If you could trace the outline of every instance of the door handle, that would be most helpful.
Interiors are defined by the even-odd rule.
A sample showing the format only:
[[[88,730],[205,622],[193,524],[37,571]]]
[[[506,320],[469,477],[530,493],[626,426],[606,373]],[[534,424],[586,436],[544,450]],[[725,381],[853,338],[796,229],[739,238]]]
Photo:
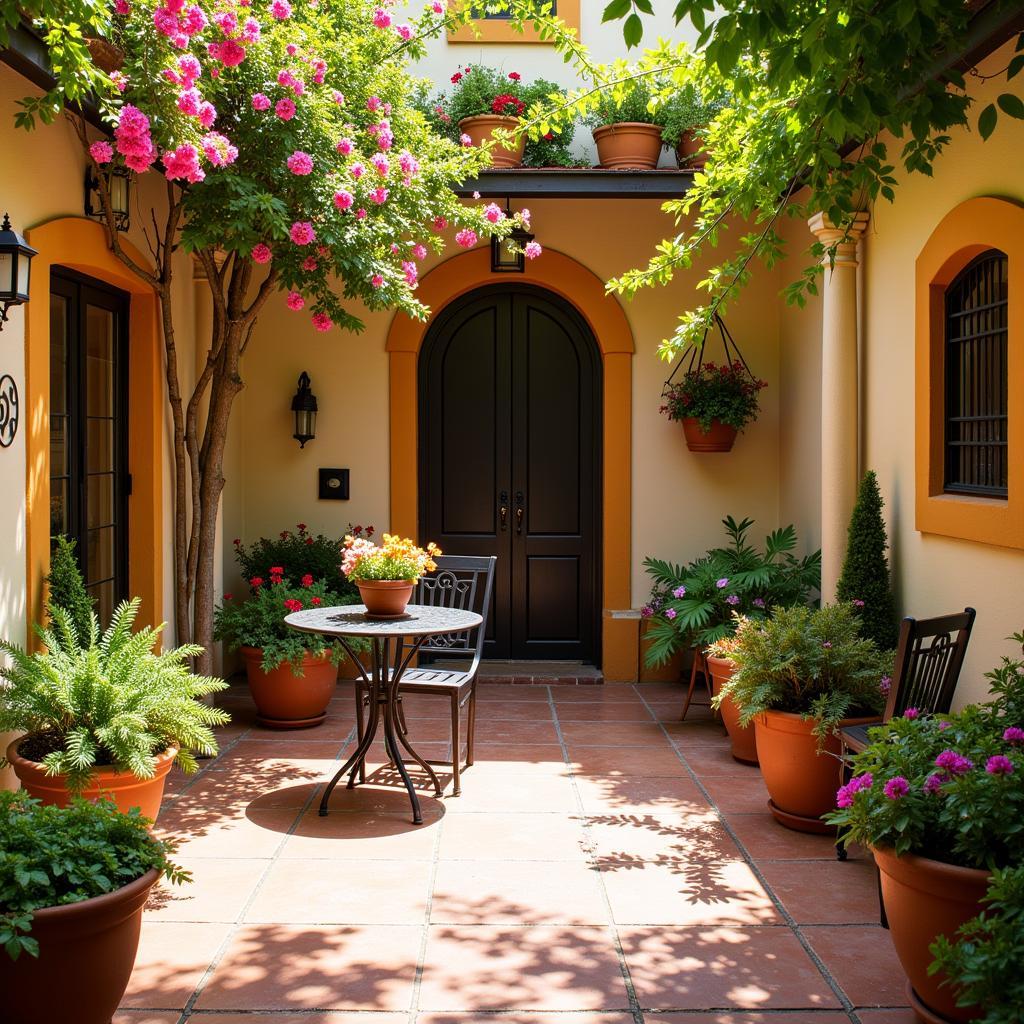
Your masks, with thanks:
[[[499,512],[500,530],[504,532],[507,528],[508,506],[508,491],[502,491],[499,496]]]
[[[522,533],[524,510],[524,496],[522,491],[517,491],[515,495],[516,509],[516,531],[518,535]]]

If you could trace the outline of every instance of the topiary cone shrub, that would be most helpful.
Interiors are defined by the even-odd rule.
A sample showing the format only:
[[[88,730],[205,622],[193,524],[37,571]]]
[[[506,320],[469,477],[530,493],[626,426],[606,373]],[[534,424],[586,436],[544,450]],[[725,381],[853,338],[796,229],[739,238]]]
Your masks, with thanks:
[[[865,638],[873,640],[881,650],[896,648],[898,626],[886,551],[888,544],[885,524],[882,516],[883,502],[874,471],[869,471],[863,476],[849,525],[847,550],[836,594],[837,600],[853,602],[861,622],[860,634]]]
[[[49,606],[65,609],[74,627],[80,644],[87,645],[89,640],[94,601],[87,593],[75,553],[76,542],[58,534],[51,555],[50,573],[47,577]]]

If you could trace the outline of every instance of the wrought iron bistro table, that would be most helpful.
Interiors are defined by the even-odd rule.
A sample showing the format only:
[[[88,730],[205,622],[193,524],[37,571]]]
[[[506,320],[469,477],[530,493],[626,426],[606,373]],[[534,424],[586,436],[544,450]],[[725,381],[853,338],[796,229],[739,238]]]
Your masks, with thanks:
[[[386,752],[396,765],[408,792],[412,807],[414,825],[423,823],[418,797],[399,750],[400,744],[433,781],[437,797],[442,795],[442,790],[436,774],[428,763],[416,753],[398,723],[398,692],[402,677],[418,650],[429,637],[464,632],[482,624],[482,617],[474,612],[438,606],[408,605],[405,615],[395,618],[369,617],[363,604],[302,610],[285,617],[286,625],[300,631],[316,633],[339,642],[351,658],[370,690],[370,714],[366,729],[354,753],[333,777],[321,800],[319,814],[326,817],[330,797],[341,778],[349,771],[348,789],[354,787],[358,768],[363,765],[382,719]],[[369,668],[353,649],[350,641],[357,638],[369,640]]]

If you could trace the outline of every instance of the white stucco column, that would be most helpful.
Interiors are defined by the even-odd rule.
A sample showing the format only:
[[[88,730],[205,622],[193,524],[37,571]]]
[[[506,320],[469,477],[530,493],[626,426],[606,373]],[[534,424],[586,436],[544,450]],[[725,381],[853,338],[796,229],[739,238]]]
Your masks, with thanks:
[[[855,501],[859,475],[858,306],[857,286],[858,242],[868,223],[868,213],[857,213],[848,233],[836,228],[824,213],[817,213],[807,221],[811,231],[827,248],[839,242],[832,267],[826,254],[822,290],[821,443],[821,498],[822,602],[832,601],[845,553],[848,522]]]

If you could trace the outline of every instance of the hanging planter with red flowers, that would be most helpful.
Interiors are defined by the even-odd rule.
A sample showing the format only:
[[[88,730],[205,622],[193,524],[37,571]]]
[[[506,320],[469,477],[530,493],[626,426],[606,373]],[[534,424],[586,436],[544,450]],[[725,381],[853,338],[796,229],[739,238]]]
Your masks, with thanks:
[[[767,384],[753,375],[721,317],[716,314],[715,321],[719,331],[726,359],[720,364],[704,360],[707,337],[706,331],[700,346],[692,351],[682,378],[673,384],[673,378],[684,364],[681,360],[666,382],[663,390],[661,411],[671,420],[682,422],[688,448],[696,452],[726,452],[732,449],[737,433],[756,419],[759,411],[759,393]]]

